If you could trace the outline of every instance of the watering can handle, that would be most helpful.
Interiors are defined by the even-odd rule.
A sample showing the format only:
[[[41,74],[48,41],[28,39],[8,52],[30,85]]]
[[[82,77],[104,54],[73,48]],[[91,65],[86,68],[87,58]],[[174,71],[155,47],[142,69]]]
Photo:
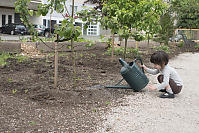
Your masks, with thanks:
[[[130,68],[129,64],[128,64],[121,58],[120,57],[119,62],[120,62],[122,66],[129,68]]]
[[[141,64],[142,65],[143,65],[143,62],[141,58],[136,58],[138,59],[135,59],[134,63],[135,61],[135,63],[139,60]],[[144,68],[143,67],[141,68],[143,72],[144,74]]]

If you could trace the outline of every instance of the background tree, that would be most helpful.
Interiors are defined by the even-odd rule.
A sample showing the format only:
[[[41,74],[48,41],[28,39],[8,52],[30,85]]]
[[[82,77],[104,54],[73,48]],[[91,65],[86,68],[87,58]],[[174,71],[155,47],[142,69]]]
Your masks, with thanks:
[[[173,36],[174,30],[175,29],[174,22],[174,18],[169,10],[165,10],[165,13],[161,16],[160,21],[160,28],[157,35],[157,38],[154,40],[161,43],[165,43],[163,44],[168,45],[169,39],[169,38]]]
[[[103,7],[103,3],[108,0],[87,0],[83,3],[87,3],[96,4],[95,9],[99,9],[101,12],[101,10]]]
[[[107,29],[111,29],[112,33],[116,32],[120,36],[125,39],[125,43],[124,58],[126,58],[126,55],[127,41],[130,37],[134,37],[134,39],[140,40],[142,35],[141,33],[140,35],[140,31],[148,29],[149,28],[142,28],[143,26],[143,20],[145,20],[145,16],[146,16],[148,12],[149,19],[150,17],[159,19],[161,14],[162,14],[164,7],[163,1],[161,0],[155,0],[151,1],[145,0],[113,0],[109,1],[105,1],[102,5],[102,10],[100,17],[96,18],[95,19],[100,22],[103,27]],[[84,11],[80,13],[83,19],[86,21],[92,20],[92,16],[100,16],[98,15],[90,15],[93,13],[92,10],[88,10],[90,11]],[[145,26],[146,27],[147,22],[146,21]],[[92,9],[95,10],[96,12],[96,9]]]
[[[178,28],[193,29],[199,29],[199,0],[175,0],[172,2],[173,12],[175,13],[177,22],[177,26]]]
[[[143,8],[143,13],[144,11],[142,18],[138,27],[140,31],[144,31],[146,32],[146,36],[148,41],[148,47],[147,47],[149,51],[149,41],[152,37],[153,39],[154,34],[158,34],[161,28],[160,21],[160,19],[163,13],[164,10],[164,13],[166,9],[167,9],[165,4],[161,4],[163,3],[160,1],[142,1],[142,5],[141,8]]]

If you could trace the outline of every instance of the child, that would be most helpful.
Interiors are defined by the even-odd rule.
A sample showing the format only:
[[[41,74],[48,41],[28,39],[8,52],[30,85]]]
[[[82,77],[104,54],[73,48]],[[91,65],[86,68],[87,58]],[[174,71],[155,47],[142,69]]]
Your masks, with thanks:
[[[151,90],[155,90],[155,89],[159,90],[161,92],[166,92],[158,97],[163,98],[173,98],[176,96],[173,94],[177,94],[180,93],[181,90],[183,85],[182,81],[180,77],[177,72],[176,72],[174,68],[170,67],[168,64],[169,59],[168,54],[163,51],[158,51],[154,53],[153,53],[150,59],[151,63],[153,63],[155,69],[150,69],[143,65],[142,66],[146,71],[147,72],[154,75],[160,73],[159,77],[158,75],[158,80],[160,84],[157,88],[156,87],[152,85],[148,85],[149,89]]]

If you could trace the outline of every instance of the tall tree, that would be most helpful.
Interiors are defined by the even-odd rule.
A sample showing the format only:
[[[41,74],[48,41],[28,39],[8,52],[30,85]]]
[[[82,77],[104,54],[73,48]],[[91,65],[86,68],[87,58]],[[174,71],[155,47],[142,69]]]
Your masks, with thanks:
[[[165,11],[165,13],[161,16],[160,23],[161,28],[160,29],[158,35],[158,41],[161,42],[162,42],[166,45],[168,45],[169,39],[169,38],[173,36],[174,28],[174,19],[169,11]]]
[[[167,9],[166,5],[164,4],[166,3],[162,4],[161,5],[160,1],[143,1],[144,8],[143,9],[145,13],[144,14],[141,21],[140,22],[139,27],[138,25],[139,30],[145,31],[146,33],[146,34],[148,41],[148,51],[149,49],[149,41],[152,37],[153,39],[154,34],[158,34],[161,28],[160,20],[164,10],[164,14]]]
[[[174,13],[175,11],[177,22],[177,27],[180,28],[194,29],[199,28],[199,0],[175,0],[172,2],[173,8]]]

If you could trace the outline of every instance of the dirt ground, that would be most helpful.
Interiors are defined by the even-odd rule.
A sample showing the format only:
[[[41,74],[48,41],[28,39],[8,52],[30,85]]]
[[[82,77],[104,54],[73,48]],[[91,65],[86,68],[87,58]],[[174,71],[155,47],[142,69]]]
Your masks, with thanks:
[[[111,107],[124,104],[122,98],[130,94],[132,96],[136,94],[131,88],[130,90],[124,89],[111,89],[104,88],[104,86],[113,85],[122,79],[120,72],[121,66],[118,61],[118,58],[123,56],[115,56],[112,62],[110,56],[104,54],[106,50],[105,47],[100,46],[96,46],[86,50],[81,50],[77,51],[76,62],[76,88],[73,88],[73,70],[71,58],[71,52],[60,53],[59,62],[59,73],[58,88],[53,88],[54,64],[54,57],[50,56],[43,58],[31,58],[22,62],[16,59],[7,59],[8,65],[0,68],[0,132],[5,133],[13,132],[18,133],[24,132],[31,133],[47,133],[51,132],[56,133],[81,133],[88,133],[97,131],[99,126],[104,119],[102,116],[109,113]],[[150,64],[148,62],[150,55],[154,50],[150,50],[149,53],[145,53],[146,49],[139,49],[143,52],[142,57],[145,64]],[[184,51],[172,45],[170,57],[173,57]],[[127,58],[128,63],[134,59],[134,55],[130,55],[131,58]]]

